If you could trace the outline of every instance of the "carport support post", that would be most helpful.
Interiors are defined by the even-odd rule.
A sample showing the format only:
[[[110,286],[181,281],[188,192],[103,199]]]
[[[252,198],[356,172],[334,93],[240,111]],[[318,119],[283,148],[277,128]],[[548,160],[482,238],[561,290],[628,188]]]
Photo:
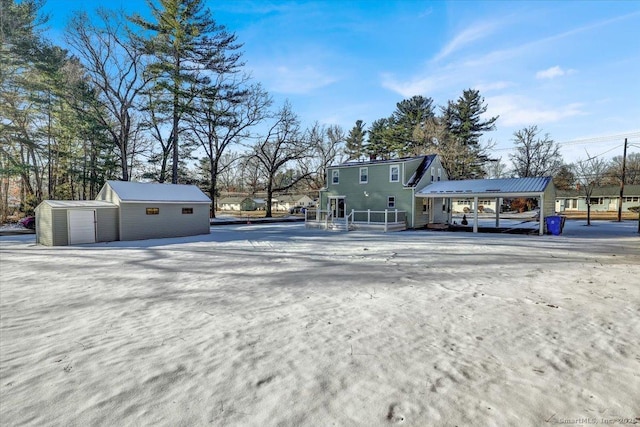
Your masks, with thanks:
[[[474,199],[474,217],[473,232],[476,233],[478,232],[478,196],[475,196]]]

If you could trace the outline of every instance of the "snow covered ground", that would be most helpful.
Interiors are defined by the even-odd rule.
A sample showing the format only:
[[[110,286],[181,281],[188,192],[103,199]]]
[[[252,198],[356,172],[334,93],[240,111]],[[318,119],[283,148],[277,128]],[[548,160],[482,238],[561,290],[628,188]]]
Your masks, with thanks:
[[[581,221],[568,221],[562,236],[531,236],[412,231],[385,234],[364,232],[336,233],[305,229],[303,224],[214,226],[210,235],[176,239],[104,243],[72,247],[37,247],[34,235],[0,236],[0,419],[2,425],[331,426],[531,425],[612,423],[619,418],[640,424],[640,243],[636,222],[596,222],[589,228]]]

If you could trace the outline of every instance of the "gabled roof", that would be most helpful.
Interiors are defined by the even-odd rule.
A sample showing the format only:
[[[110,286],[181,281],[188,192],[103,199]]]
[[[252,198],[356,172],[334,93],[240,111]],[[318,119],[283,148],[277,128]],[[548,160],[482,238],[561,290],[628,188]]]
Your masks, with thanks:
[[[341,167],[360,167],[372,165],[383,164],[402,163],[426,157],[435,157],[435,155],[429,155],[427,156],[419,156],[399,158],[393,159],[379,160],[357,161],[349,161],[341,164],[329,166],[332,168]]]
[[[276,196],[273,201],[284,202],[296,202],[306,197],[307,198],[311,199],[309,196],[305,195],[279,195],[281,196]]]
[[[47,204],[53,208],[117,208],[117,205],[110,202],[105,201],[93,200],[46,200],[41,203]]]
[[[619,197],[620,191],[620,185],[608,185],[610,186],[595,187],[592,192],[591,197]],[[557,197],[563,197],[576,198],[585,197],[585,190],[557,190]],[[640,196],[640,185],[626,184],[623,193],[625,197],[632,196]]]
[[[106,182],[122,201],[129,202],[151,201],[160,202],[180,202],[203,203],[210,203],[211,201],[197,186],[191,185],[148,183],[144,183],[125,181],[110,181]]]
[[[426,155],[423,160],[409,180],[408,179],[407,187],[415,187],[420,181],[428,169],[431,165],[436,156],[437,155]]]
[[[218,200],[218,203],[223,204],[230,204],[241,203],[247,199],[251,200],[253,200],[246,196],[242,197],[243,196],[232,196],[230,197],[226,197]]]
[[[423,197],[472,197],[476,196],[491,197],[516,197],[539,194],[544,192],[548,185],[552,183],[552,177],[535,177],[533,178],[482,179],[451,181],[439,181],[428,185],[416,193],[416,196]]]

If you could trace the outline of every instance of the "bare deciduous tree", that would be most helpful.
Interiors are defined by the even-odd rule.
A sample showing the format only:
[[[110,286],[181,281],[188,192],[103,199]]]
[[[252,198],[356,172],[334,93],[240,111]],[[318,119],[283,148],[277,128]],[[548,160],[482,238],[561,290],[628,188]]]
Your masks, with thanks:
[[[595,157],[589,157],[584,160],[578,160],[574,165],[576,177],[576,181],[579,183],[580,191],[584,194],[587,207],[587,225],[591,225],[590,217],[592,200],[592,195],[595,188],[601,185],[606,173],[607,163],[605,160]]]
[[[514,174],[518,177],[530,177],[553,176],[559,170],[563,163],[559,150],[559,145],[556,143],[546,134],[541,138],[537,137],[541,133],[536,124],[519,130],[514,133],[515,154],[510,155],[513,165]]]
[[[137,130],[136,115],[138,98],[149,81],[143,74],[145,66],[142,52],[135,47],[131,30],[126,24],[124,13],[99,9],[97,13],[98,23],[94,24],[86,13],[77,13],[71,20],[67,28],[65,37],[67,42],[74,50],[82,62],[99,93],[99,107],[94,113],[110,134],[120,159],[121,178],[126,181],[130,179],[131,172],[129,168],[132,161],[131,141],[133,135]]]
[[[274,193],[289,190],[297,184],[311,176],[309,172],[299,172],[299,163],[309,156],[311,147],[308,141],[308,135],[303,134],[300,129],[300,123],[297,115],[293,112],[288,101],[275,115],[275,121],[266,134],[253,148],[253,157],[260,165],[266,185],[267,196],[265,217],[272,217],[272,211],[271,206]]]

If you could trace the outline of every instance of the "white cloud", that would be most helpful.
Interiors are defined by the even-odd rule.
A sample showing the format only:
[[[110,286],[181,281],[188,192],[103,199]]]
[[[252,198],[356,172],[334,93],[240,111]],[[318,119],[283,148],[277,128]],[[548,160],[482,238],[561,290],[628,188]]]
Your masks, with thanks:
[[[499,115],[501,124],[507,126],[526,126],[534,124],[541,125],[547,123],[553,123],[572,117],[587,114],[582,110],[583,104],[577,103],[573,103],[556,107],[551,107],[538,105],[534,100],[523,97],[508,95],[501,96],[490,97],[486,99],[489,109],[488,113],[492,116]]]
[[[288,66],[282,65],[275,67],[267,67],[254,70],[254,75],[264,82],[268,90],[281,93],[294,94],[305,94],[322,87],[332,84],[339,79],[329,74],[325,73],[310,65],[300,66]]]
[[[539,71],[535,74],[537,79],[551,79],[563,76],[572,74],[576,71],[571,69],[565,70],[559,66],[555,66],[549,68],[545,70]]]
[[[474,88],[478,90],[482,93],[508,88],[514,86],[514,83],[509,81],[499,81],[495,82],[474,84]]]
[[[390,73],[382,74],[382,86],[399,94],[406,98],[416,95],[422,95],[434,92],[442,83],[446,78],[442,76],[436,77],[418,77],[405,82],[402,82],[397,79]]]
[[[433,61],[439,61],[452,53],[470,44],[475,41],[490,35],[497,28],[497,24],[493,22],[485,22],[469,27],[457,35],[441,49],[441,51],[434,57]]]

